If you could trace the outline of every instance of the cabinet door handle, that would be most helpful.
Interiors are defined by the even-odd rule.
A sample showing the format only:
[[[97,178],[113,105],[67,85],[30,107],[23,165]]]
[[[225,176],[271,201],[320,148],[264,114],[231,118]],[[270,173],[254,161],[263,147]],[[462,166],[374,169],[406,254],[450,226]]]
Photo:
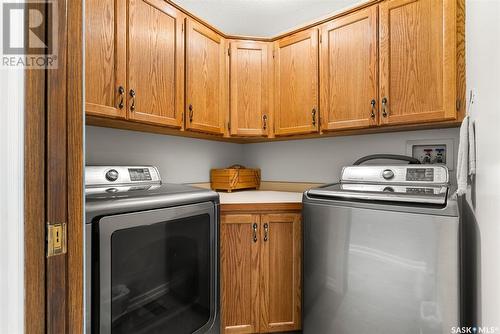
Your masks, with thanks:
[[[118,105],[119,109],[123,109],[124,105],[124,100],[125,90],[123,86],[119,86],[118,88],[118,92],[120,96],[120,101]]]
[[[383,117],[387,117],[388,115],[387,107],[388,101],[389,100],[385,97],[383,97],[382,102],[382,111],[383,111],[382,113]]]
[[[189,121],[192,122],[193,120],[193,108],[192,104],[189,104],[188,108],[189,112]]]
[[[253,227],[253,241],[254,243],[257,242],[258,238],[257,240],[257,227],[258,227],[257,223],[254,223],[252,227]]]
[[[132,105],[131,103],[130,109],[132,112],[135,111],[136,107],[135,106],[135,101],[136,93],[132,88],[129,93],[130,94]]]
[[[316,126],[316,108],[313,108],[312,111],[312,125],[315,126]]]
[[[269,238],[269,227],[268,223],[265,223],[264,226],[264,242],[267,242]]]
[[[376,114],[375,113],[376,100],[374,99],[372,99],[370,103],[371,105],[371,118],[374,119],[375,119]]]
[[[267,128],[267,115],[264,115],[262,116],[263,120],[263,129],[266,130]]]

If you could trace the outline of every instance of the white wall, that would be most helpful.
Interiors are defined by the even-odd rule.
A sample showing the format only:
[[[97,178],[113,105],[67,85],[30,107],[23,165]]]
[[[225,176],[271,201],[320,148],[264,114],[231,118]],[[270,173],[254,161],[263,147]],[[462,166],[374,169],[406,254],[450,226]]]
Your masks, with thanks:
[[[185,183],[208,182],[210,169],[225,167],[241,161],[242,145],[236,144],[180,137],[160,135],[129,131],[86,126],[86,165],[99,164],[145,164],[158,166],[163,180],[176,183]]]
[[[500,88],[499,84],[500,74],[500,0],[466,0],[466,39],[467,87],[475,92],[474,103],[471,114],[476,126],[477,152],[477,174],[475,188],[475,209],[481,237],[482,325],[500,327],[500,154]]]
[[[209,182],[209,169],[224,167],[237,163],[262,169],[262,179],[266,181],[310,182],[326,183],[337,180],[342,167],[350,164],[360,157],[371,154],[381,153],[406,154],[406,141],[418,139],[452,139],[454,143],[454,157],[458,148],[458,128],[339,137],[252,144],[244,145],[130,131],[86,126],[86,164],[149,164],[158,166],[162,176],[167,182],[184,183]]]
[[[24,193],[23,183],[24,161],[23,157],[24,151],[23,141],[24,131],[23,115],[24,95],[24,70],[6,70],[0,69],[0,90],[3,94],[2,100],[2,120],[0,124],[0,182],[0,317],[0,333],[13,334],[23,332],[24,319],[23,314],[24,286],[24,262],[23,251],[24,247],[23,210],[23,197]]]
[[[23,333],[24,329],[24,212],[24,86],[24,69],[13,69],[0,68],[1,115],[0,128],[0,254],[0,333],[12,334]],[[14,19],[10,26],[13,40],[23,41],[23,19]],[[0,27],[0,35],[4,33],[4,27]],[[0,7],[0,16],[3,16],[2,9]],[[3,43],[0,36],[0,46]]]
[[[406,141],[420,139],[454,139],[454,156],[457,152],[459,129],[455,128],[445,129],[377,134],[314,139],[288,141],[268,143],[246,144],[243,149],[245,165],[261,167],[263,180],[272,181],[307,182],[313,182],[326,183],[338,180],[342,167],[351,164],[360,157],[371,154],[385,153],[406,155]]]

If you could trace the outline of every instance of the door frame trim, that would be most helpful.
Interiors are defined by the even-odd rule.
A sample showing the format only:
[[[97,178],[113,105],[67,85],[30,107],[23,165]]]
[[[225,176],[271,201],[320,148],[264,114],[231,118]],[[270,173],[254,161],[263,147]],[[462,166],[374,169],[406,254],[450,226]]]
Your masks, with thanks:
[[[25,97],[25,144],[24,148],[25,162],[24,208],[25,214],[24,224],[25,234],[24,258],[25,278],[24,284],[25,294],[25,304],[24,319],[26,333],[83,333],[83,160],[83,124],[83,1],[58,0],[54,13],[58,16],[58,69],[34,69],[26,70]],[[68,230],[67,253],[49,258],[46,257],[46,224],[49,220],[66,221]]]

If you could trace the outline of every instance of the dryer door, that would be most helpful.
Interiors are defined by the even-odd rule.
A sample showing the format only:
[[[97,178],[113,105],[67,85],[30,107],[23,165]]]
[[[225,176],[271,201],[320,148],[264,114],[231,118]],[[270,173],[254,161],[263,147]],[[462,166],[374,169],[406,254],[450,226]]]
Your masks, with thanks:
[[[99,325],[100,333],[184,333],[205,332],[213,323],[216,312],[216,291],[217,287],[216,258],[216,214],[213,202],[179,207],[105,217],[99,221],[99,276],[100,298]]]

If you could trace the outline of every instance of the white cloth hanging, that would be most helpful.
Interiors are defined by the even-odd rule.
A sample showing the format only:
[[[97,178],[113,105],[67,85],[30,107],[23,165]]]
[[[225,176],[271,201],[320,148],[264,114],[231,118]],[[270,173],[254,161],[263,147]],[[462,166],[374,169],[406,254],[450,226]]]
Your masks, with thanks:
[[[460,128],[459,146],[457,164],[457,189],[456,194],[457,196],[465,194],[467,190],[468,178],[476,173],[476,163],[475,140],[475,130],[474,123],[469,114],[472,105],[472,101],[471,99],[467,114],[464,118]]]

